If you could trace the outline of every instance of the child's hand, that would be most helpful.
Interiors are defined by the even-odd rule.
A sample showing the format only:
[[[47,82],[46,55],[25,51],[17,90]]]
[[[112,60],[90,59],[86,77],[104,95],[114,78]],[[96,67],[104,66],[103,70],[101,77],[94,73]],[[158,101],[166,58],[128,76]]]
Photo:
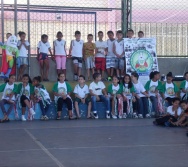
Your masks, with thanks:
[[[123,101],[127,101],[127,97],[125,96],[123,96]]]
[[[140,99],[140,96],[136,95],[137,98]]]

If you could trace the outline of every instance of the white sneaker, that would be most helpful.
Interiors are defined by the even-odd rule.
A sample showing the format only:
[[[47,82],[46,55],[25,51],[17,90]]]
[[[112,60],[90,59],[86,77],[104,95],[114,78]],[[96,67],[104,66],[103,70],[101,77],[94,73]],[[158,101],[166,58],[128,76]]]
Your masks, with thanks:
[[[115,119],[117,119],[117,116],[112,114],[112,118]]]
[[[42,115],[40,119],[43,120],[44,120],[44,116]]]
[[[98,119],[98,114],[97,113],[93,113],[94,118],[97,119]]]
[[[126,119],[127,118],[127,114],[125,113],[123,113],[123,118]]]
[[[21,117],[22,121],[26,121],[25,115],[22,115],[22,119]]]
[[[137,114],[135,113],[133,113],[133,118],[138,118]]]
[[[112,118],[110,116],[110,113],[108,112],[106,112],[106,118],[108,119]]]
[[[34,112],[33,108],[30,108],[29,110],[31,115],[35,115],[35,110]]]
[[[144,117],[142,116],[144,115],[140,114],[139,113],[138,118],[142,119]]]
[[[46,114],[44,117],[44,120],[49,120],[49,119]]]
[[[122,119],[122,115],[119,115],[118,118],[121,119]]]
[[[151,118],[150,114],[146,114],[146,118]]]

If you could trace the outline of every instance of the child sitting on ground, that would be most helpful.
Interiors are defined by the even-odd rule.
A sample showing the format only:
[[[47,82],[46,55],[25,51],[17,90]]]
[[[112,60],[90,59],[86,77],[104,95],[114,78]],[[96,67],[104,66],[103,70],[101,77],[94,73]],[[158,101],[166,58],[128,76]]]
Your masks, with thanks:
[[[169,106],[167,109],[167,114],[162,116],[163,117],[160,117],[156,119],[155,120],[153,123],[153,124],[158,125],[162,125],[164,126],[167,122],[171,121],[173,122],[177,121],[178,117],[181,115],[182,111],[180,107],[179,108],[180,100],[179,98],[173,98],[172,102],[172,106]]]
[[[79,78],[78,82],[80,82],[75,86],[74,90],[75,98],[74,102],[77,115],[77,118],[80,118],[81,117],[79,111],[79,103],[83,103],[84,104],[86,103],[88,105],[88,109],[87,118],[91,118],[91,114],[90,116],[91,110],[91,102],[89,98],[88,99],[89,90],[88,86],[85,83],[85,77],[82,75],[80,75]]]

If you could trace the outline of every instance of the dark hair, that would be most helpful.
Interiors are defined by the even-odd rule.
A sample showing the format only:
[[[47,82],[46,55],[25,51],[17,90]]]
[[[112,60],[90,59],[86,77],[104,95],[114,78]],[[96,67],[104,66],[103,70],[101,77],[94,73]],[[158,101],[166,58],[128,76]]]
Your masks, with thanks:
[[[180,98],[176,97],[172,99],[173,104],[175,101],[179,101],[180,102],[181,101]]]
[[[106,33],[108,34],[113,34],[114,36],[113,30],[112,32],[111,30]]]
[[[138,73],[136,72],[132,72],[131,75],[132,75],[138,79],[139,77]]]
[[[94,72],[93,77],[94,80],[102,74],[98,73],[95,73]]]
[[[26,35],[26,33],[22,31],[19,31],[18,34],[20,38],[22,35]]]
[[[168,77],[172,77],[173,79],[173,75],[172,72],[170,72],[165,76]]]
[[[183,100],[179,102],[181,103],[179,104],[184,104],[182,103],[187,104],[188,104],[188,101],[187,100]]]
[[[44,34],[42,36],[41,34],[41,39],[48,38],[48,35]]]
[[[80,74],[79,78],[83,78],[85,81],[85,76],[81,75]]]
[[[135,32],[131,29],[128,29],[127,32],[131,32],[133,33]]]
[[[60,72],[58,75],[57,81],[60,81],[59,78],[62,74],[65,75],[64,73]]]
[[[118,84],[120,84],[120,80],[117,75],[113,75],[112,78],[113,80],[113,78],[117,78],[118,80]]]
[[[6,33],[6,35],[13,35],[10,33]]]
[[[62,35],[63,37],[63,33],[60,31],[58,31],[57,33],[57,37],[58,35]]]
[[[28,74],[24,74],[22,77],[22,78],[27,77],[29,81],[28,82],[28,83],[32,83],[32,81],[29,75]]]
[[[141,33],[144,35],[144,32],[143,31],[139,31],[138,34]]]
[[[149,76],[150,78],[150,80],[154,78],[155,74],[156,75],[161,73],[157,71],[152,71]]]
[[[78,35],[82,34],[81,33],[80,31],[75,31],[75,36]]]
[[[5,83],[8,83],[10,78],[13,76],[17,76],[14,74],[10,74],[8,79],[5,80]]]
[[[103,35],[103,33],[104,32],[100,31],[99,30],[98,35],[102,33]]]
[[[87,38],[88,37],[90,36],[93,37],[93,35],[92,34],[88,34]]]
[[[184,74],[184,78],[188,73],[188,72],[185,72]]]
[[[42,79],[41,80],[41,76],[37,76],[32,79],[35,80],[39,82],[40,83]]]
[[[121,34],[124,35],[123,31],[119,30],[115,33],[117,34]]]
[[[123,82],[123,86],[125,86],[125,80],[124,82],[125,78],[125,77],[129,77],[129,81],[130,80],[128,84],[128,89],[132,88],[133,86],[130,75],[129,74],[125,74],[124,77]]]

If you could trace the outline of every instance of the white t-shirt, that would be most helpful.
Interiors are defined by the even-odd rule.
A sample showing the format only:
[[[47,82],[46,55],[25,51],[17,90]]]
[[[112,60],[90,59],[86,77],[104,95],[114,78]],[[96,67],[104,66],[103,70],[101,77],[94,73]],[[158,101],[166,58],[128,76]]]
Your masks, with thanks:
[[[75,57],[81,57],[79,58],[83,57],[83,47],[84,41],[83,40],[77,41],[78,40],[73,40],[71,41],[72,49],[72,56]]]
[[[120,88],[119,84],[116,86],[112,84],[112,88],[113,94],[117,94],[116,93],[119,89]]]
[[[41,41],[40,40],[37,46],[38,49],[39,47],[39,53],[44,53],[48,54],[50,47],[51,49],[49,42],[44,43]]]
[[[148,92],[150,96],[154,96],[155,97],[156,96],[155,92],[156,88],[158,85],[158,81],[154,82],[151,80],[149,88],[149,92]]]
[[[11,94],[14,88],[14,84],[10,85],[7,83],[4,90],[3,94],[2,99],[10,100],[15,100],[15,95],[12,95],[14,96],[10,99],[9,97],[6,96],[10,94]]]
[[[63,83],[58,82],[58,94],[62,94],[67,95],[67,87],[65,82]]]
[[[107,42],[105,41],[97,41],[95,42],[96,46],[96,49],[98,49],[98,51],[96,55],[96,57],[100,57],[105,58],[105,50],[108,46],[107,47]]]
[[[19,57],[28,57],[28,51],[24,45],[22,43],[22,45],[19,51]],[[25,41],[25,45],[28,46],[30,45],[28,41]],[[21,42],[19,39],[17,46],[20,46]]]
[[[62,39],[63,40],[58,41],[60,40],[56,40],[54,41],[55,53],[56,56],[66,56],[65,47],[66,41]]]
[[[30,85],[28,83],[26,87],[22,87],[24,86],[22,84],[21,95],[25,95],[29,100],[30,96]]]
[[[108,39],[107,41],[108,51],[107,56],[110,57],[115,57],[115,55],[113,51],[113,45],[115,41],[115,39],[113,40]]]
[[[115,43],[116,53],[120,55],[124,52],[124,40],[118,41],[116,39]],[[125,55],[121,56],[124,57],[124,56]]]
[[[185,86],[185,88],[183,89],[188,90],[188,81],[186,81]],[[180,95],[182,99],[182,97],[186,94],[185,93],[181,91]]]
[[[133,98],[132,97],[132,92],[131,94],[129,87],[128,89],[128,84],[124,84],[123,88],[123,92],[124,96],[125,96],[129,99]]]
[[[135,93],[140,97],[145,97],[144,93],[143,95],[142,93],[146,91],[144,87],[141,83],[142,82],[137,81],[139,82],[136,84],[133,83],[135,89]]]
[[[169,106],[167,109],[167,113],[168,113],[173,116],[175,115],[175,111],[172,110],[172,106]],[[179,107],[177,111],[177,115],[180,116],[182,112],[181,108]]]
[[[89,89],[87,85],[85,83],[84,87],[80,87],[80,86],[81,85],[77,84],[74,89],[74,93],[78,95],[79,97],[84,98],[86,94],[89,94]]]
[[[92,82],[89,87],[89,90],[92,90],[93,94],[99,95],[103,95],[102,91],[105,87],[104,83],[101,81],[97,82],[99,83]]]
[[[174,88],[174,84],[172,83],[168,84],[167,82],[166,84],[166,89],[165,94],[165,98],[169,97],[174,98],[175,96]]]

